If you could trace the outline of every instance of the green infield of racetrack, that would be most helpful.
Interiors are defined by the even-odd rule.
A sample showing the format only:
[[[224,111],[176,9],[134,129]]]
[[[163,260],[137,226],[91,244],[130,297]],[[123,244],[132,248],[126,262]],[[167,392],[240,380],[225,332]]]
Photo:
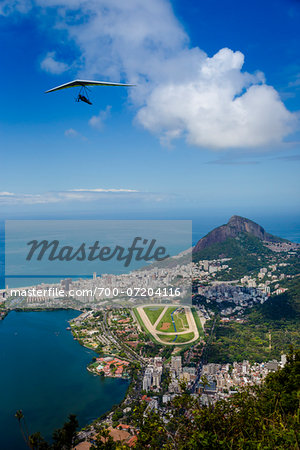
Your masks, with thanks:
[[[182,335],[177,335],[177,337],[176,341],[174,341],[175,335],[158,334],[158,337],[162,340],[167,343],[171,343],[174,342],[174,344],[183,344],[187,342],[188,342],[194,338],[194,332],[190,332]]]
[[[157,306],[148,306],[150,307],[145,307],[143,308],[146,314],[152,325],[155,323],[159,316],[162,312],[164,308],[165,307]]]
[[[133,308],[133,311],[136,318],[138,322],[141,327],[141,328],[146,334],[152,342],[161,346],[163,345],[162,343],[158,342],[155,338],[150,332],[147,328],[140,316],[139,312],[138,312],[137,308]]]
[[[177,309],[180,309],[180,305],[179,307],[173,306],[174,307],[169,307],[160,321],[157,327],[156,326],[156,330],[165,333],[174,333],[175,331],[171,316],[171,313]],[[185,312],[177,314],[175,313],[174,312],[173,316],[176,327],[176,332],[180,332],[188,330],[188,324]],[[168,329],[162,329],[163,323],[168,323],[170,324]]]
[[[134,314],[142,330],[144,331],[151,341],[161,346],[163,345],[162,343],[157,341],[147,328],[140,316],[137,310],[137,308],[133,308]],[[185,346],[188,348],[192,345],[196,344],[199,340],[204,335],[201,323],[197,313],[195,309],[191,308],[197,328],[198,328],[200,337],[192,343]],[[184,344],[194,338],[194,332],[190,332],[182,335],[179,335],[174,343],[175,345],[180,344]],[[165,342],[165,345],[172,343],[176,334],[170,335],[166,332],[163,334],[161,333],[158,335],[161,340]],[[172,312],[176,307],[171,307],[169,308]],[[169,331],[174,333],[174,328],[172,323],[173,331]],[[171,320],[171,315],[170,318]]]

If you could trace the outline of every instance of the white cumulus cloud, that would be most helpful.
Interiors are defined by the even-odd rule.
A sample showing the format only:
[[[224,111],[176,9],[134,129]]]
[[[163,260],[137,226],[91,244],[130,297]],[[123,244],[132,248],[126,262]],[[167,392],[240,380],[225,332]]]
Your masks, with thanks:
[[[40,65],[43,70],[52,74],[56,74],[57,75],[62,73],[68,70],[69,66],[63,62],[56,60],[56,53],[52,51],[53,52],[48,52],[43,60],[42,60]]]
[[[100,111],[98,115],[93,115],[89,121],[89,125],[99,130],[102,130],[105,120],[110,116],[111,106],[109,106],[111,105],[107,106],[105,110]]]
[[[189,80],[165,82],[155,87],[146,99],[146,103],[139,111],[137,115],[138,120],[149,130],[161,136],[166,140],[185,136],[189,143],[197,146],[218,149],[246,147],[257,147],[279,143],[285,135],[292,131],[296,125],[296,118],[285,107],[274,88],[265,84],[261,73],[250,75],[242,71],[244,59],[243,54],[224,48],[211,58],[207,57],[203,60],[198,62],[198,69],[192,72]]]
[[[83,141],[87,141],[88,139],[82,134],[76,130],[72,128],[70,128],[65,130],[64,135],[69,138],[79,139]]]

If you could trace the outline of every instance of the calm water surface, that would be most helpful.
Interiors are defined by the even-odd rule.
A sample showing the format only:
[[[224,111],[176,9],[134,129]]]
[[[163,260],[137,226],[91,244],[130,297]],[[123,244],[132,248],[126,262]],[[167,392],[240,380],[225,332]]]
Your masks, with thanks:
[[[54,429],[60,427],[70,413],[77,414],[81,427],[110,409],[115,404],[120,402],[124,396],[129,383],[125,380],[108,378],[103,379],[89,373],[86,368],[95,353],[83,347],[73,339],[71,332],[66,330],[69,320],[80,314],[75,311],[55,311],[53,312],[11,312],[0,324],[0,433],[1,439],[0,448],[4,450],[17,450],[27,448],[23,442],[17,421],[13,416],[18,408],[23,410],[30,434],[39,430],[46,438],[50,437]]]

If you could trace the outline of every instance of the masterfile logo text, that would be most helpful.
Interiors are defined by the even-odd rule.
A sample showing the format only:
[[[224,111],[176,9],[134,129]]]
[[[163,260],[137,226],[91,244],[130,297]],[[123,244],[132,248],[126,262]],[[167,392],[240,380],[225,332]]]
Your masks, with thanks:
[[[95,241],[91,246],[84,242],[77,248],[70,245],[65,245],[61,246],[59,240],[54,240],[50,242],[46,240],[39,241],[34,239],[26,244],[31,247],[26,258],[27,261],[31,261],[34,255],[39,262],[45,257],[50,261],[70,261],[74,260],[81,261],[108,261],[114,258],[118,261],[124,262],[124,267],[128,267],[134,257],[136,261],[162,261],[170,257],[166,252],[166,248],[162,246],[155,248],[157,242],[155,238],[150,240],[139,237],[135,237],[131,245],[127,248],[117,245],[113,249],[108,246],[101,246],[99,241]]]
[[[137,302],[157,299],[161,301],[177,300],[191,302],[191,263],[192,229],[191,221],[126,220],[122,221],[90,220],[66,221],[30,220],[28,221],[7,221],[5,225],[5,281],[7,302],[14,306],[23,307],[43,304],[51,307],[66,306],[72,307],[112,302],[119,305],[124,301],[133,305]]]

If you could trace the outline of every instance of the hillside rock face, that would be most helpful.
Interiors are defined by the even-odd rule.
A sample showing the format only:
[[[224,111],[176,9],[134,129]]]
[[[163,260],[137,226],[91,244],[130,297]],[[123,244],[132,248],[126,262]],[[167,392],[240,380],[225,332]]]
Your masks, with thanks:
[[[213,244],[218,243],[224,242],[229,238],[233,238],[237,237],[240,233],[248,233],[262,240],[270,242],[279,242],[280,239],[266,232],[263,227],[252,221],[246,218],[239,216],[234,215],[230,219],[227,224],[216,228],[210,232],[204,237],[198,241],[193,250],[194,253],[198,252],[208,247]]]

